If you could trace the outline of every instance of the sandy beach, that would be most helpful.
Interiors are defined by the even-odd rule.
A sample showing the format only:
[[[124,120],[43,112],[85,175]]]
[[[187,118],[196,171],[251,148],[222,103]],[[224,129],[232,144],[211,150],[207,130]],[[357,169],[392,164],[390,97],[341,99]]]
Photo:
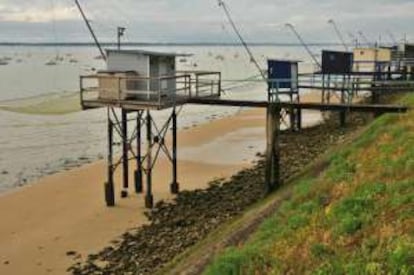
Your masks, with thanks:
[[[117,207],[109,209],[105,207],[103,196],[103,183],[105,179],[105,162],[101,161],[77,169],[48,176],[30,185],[0,197],[0,215],[2,219],[0,230],[0,274],[62,274],[71,263],[71,258],[65,254],[70,251],[76,251],[84,256],[103,247],[127,230],[145,223],[143,196],[132,194],[126,199],[117,198]],[[256,131],[259,141],[264,135],[264,110],[249,110],[234,116],[216,120],[198,127],[180,131],[178,136],[180,150],[186,150],[186,147],[195,147],[210,143],[216,139],[221,138],[220,144],[212,145],[218,151],[225,149],[221,144],[226,134],[231,140],[231,134],[243,129],[263,129],[263,131]],[[208,159],[204,161],[180,160],[178,165],[181,188],[188,190],[205,187],[208,182],[214,178],[227,177],[250,164],[252,160],[240,159],[238,163],[226,164],[212,164]],[[161,158],[154,171],[154,196],[156,200],[172,198],[169,193],[170,167],[166,159]],[[190,149],[184,158],[191,158]],[[115,177],[120,181],[120,169]],[[131,167],[131,178],[135,167]]]
[[[63,274],[73,261],[66,253],[74,251],[84,256],[103,248],[127,230],[146,223],[143,195],[133,194],[132,188],[128,199],[119,199],[119,187],[117,191],[117,205],[113,208],[106,208],[103,197],[103,185],[106,173],[105,161],[100,161],[79,168],[45,177],[30,185],[0,196],[0,215],[2,219],[0,230],[0,274]],[[179,149],[178,175],[182,190],[189,190],[206,187],[208,182],[216,178],[226,178],[243,168],[251,165],[256,152],[263,151],[265,142],[265,109],[246,109],[233,116],[217,119],[205,124],[179,131],[178,135]],[[169,193],[170,173],[170,164],[165,158],[161,158],[155,167],[153,188],[155,201],[173,198]],[[308,123],[316,123],[319,117],[317,113],[308,113]],[[307,101],[317,100],[318,96],[310,95],[303,97]],[[120,183],[121,169],[117,169],[116,182]],[[131,165],[130,175],[132,179],[135,166]],[[231,152],[226,154],[216,152]]]

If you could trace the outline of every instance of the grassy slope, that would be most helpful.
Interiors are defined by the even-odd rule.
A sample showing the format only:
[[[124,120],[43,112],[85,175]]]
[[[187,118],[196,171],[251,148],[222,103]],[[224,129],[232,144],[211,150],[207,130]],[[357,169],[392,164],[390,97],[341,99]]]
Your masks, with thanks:
[[[292,199],[284,202],[277,212],[262,224],[257,232],[243,246],[229,248],[208,267],[205,274],[368,274],[414,274],[414,111],[404,115],[385,115],[376,120],[353,144],[330,155],[328,167],[316,178],[305,177],[297,182]],[[404,98],[405,103],[414,106],[414,94]]]

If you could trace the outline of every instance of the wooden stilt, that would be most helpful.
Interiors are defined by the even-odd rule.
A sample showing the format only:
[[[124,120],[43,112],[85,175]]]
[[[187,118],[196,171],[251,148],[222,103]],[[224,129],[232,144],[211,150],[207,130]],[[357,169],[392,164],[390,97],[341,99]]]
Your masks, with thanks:
[[[141,154],[142,156],[141,149],[141,121],[143,112],[139,111],[137,113],[136,125],[137,129],[136,146],[136,163],[137,165],[135,173],[135,192],[138,193],[143,193],[142,164]]]
[[[122,110],[121,118],[122,130],[122,153],[123,175],[123,189],[121,192],[121,197],[124,198],[128,196],[129,180],[129,172],[128,153],[128,145],[129,147],[128,138],[128,131],[127,127],[128,123],[127,118],[127,111],[123,109]]]
[[[177,109],[173,108],[172,117],[172,182],[170,185],[170,190],[172,194],[178,194],[179,192],[179,185],[177,181],[177,117],[176,110]]]
[[[107,207],[111,207],[115,206],[114,184],[113,173],[113,147],[112,149],[113,143],[113,123],[109,116],[109,109],[108,112],[108,147],[107,168],[107,181],[105,184],[105,199]]]
[[[280,108],[277,103],[269,103],[267,110],[267,141],[266,158],[265,179],[266,183],[265,188],[266,193],[270,193],[278,187],[280,183],[279,158],[279,144],[280,118]]]
[[[343,76],[342,82],[341,97],[341,104],[345,104],[346,102],[346,94],[345,96],[346,91],[345,82],[346,78],[344,74]],[[341,112],[340,110],[339,117],[340,123],[340,127],[345,127],[346,125],[346,111],[342,110]]]
[[[297,129],[298,131],[302,130],[302,110],[301,108],[297,108]]]
[[[153,206],[152,182],[152,143],[153,145],[152,136],[152,120],[151,115],[149,110],[147,110],[147,117],[146,121],[147,131],[147,168],[146,166],[147,174],[146,172],[147,177],[147,181],[145,203],[146,208],[152,208]]]

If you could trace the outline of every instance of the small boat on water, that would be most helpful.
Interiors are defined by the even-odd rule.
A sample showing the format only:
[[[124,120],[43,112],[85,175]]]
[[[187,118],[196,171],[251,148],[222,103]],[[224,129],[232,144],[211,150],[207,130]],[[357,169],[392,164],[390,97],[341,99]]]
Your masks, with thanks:
[[[223,55],[220,54],[216,56],[215,59],[220,61],[224,61],[224,59],[225,59]]]
[[[57,65],[57,62],[55,60],[51,60],[46,63],[44,64],[47,66],[52,66]]]

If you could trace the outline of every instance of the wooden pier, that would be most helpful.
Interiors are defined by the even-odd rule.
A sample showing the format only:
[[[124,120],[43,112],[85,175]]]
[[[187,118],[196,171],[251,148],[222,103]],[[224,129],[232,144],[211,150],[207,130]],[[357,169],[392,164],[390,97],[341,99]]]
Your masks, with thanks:
[[[369,104],[343,104],[339,103],[337,104],[333,103],[327,104],[326,103],[300,102],[299,103],[283,102],[272,103],[265,101],[258,101],[236,100],[214,99],[191,99],[186,102],[189,104],[212,105],[224,106],[239,107],[270,108],[268,107],[274,105],[281,109],[285,108],[288,109],[292,108],[304,110],[329,111],[340,111],[359,112],[372,113],[376,112],[387,113],[402,113],[407,111],[408,107],[400,105]]]
[[[267,108],[266,122],[267,143],[266,154],[266,169],[264,187],[268,193],[280,186],[279,171],[280,149],[279,145],[281,126],[284,122],[291,131],[300,131],[302,126],[302,110],[310,110],[339,113],[339,125],[344,128],[347,114],[353,112],[360,112],[377,114],[406,112],[408,108],[404,106],[378,104],[378,96],[392,92],[411,91],[414,83],[408,79],[391,79],[400,76],[400,72],[388,72],[384,75],[391,78],[383,80],[377,72],[367,73],[321,75],[317,73],[300,77],[297,73],[298,61],[268,60],[269,71],[267,80],[267,101],[221,99],[222,85],[221,73],[200,71],[190,72],[181,72],[171,71],[171,75],[147,75],[162,70],[170,70],[174,65],[173,55],[163,54],[158,56],[154,53],[143,52],[115,51],[107,64],[116,64],[117,58],[125,54],[136,55],[144,64],[135,64],[139,70],[148,66],[159,66],[147,71],[136,72],[126,71],[108,71],[92,76],[81,76],[81,90],[80,99],[82,109],[107,108],[108,134],[108,173],[105,185],[105,198],[107,206],[115,206],[114,172],[120,165],[122,169],[122,187],[119,194],[123,198],[127,197],[130,186],[128,173],[131,159],[135,161],[134,188],[136,193],[145,193],[145,207],[152,208],[154,204],[152,189],[152,170],[160,154],[164,154],[171,163],[171,179],[169,187],[171,193],[177,194],[180,188],[177,179],[177,123],[178,107],[188,104],[213,105],[232,107],[244,107]],[[300,97],[300,89],[311,90],[322,90],[321,103],[301,102]],[[351,97],[358,91],[369,91],[374,99],[373,104],[362,103],[354,104]],[[150,112],[171,109],[170,115],[161,126],[157,126]],[[122,154],[118,160],[114,155],[115,137],[121,140]],[[332,103],[329,99],[331,94],[340,98],[339,103]],[[165,139],[170,132],[172,145],[167,147]],[[145,128],[146,137],[142,135]],[[281,98],[287,98],[284,102]]]

